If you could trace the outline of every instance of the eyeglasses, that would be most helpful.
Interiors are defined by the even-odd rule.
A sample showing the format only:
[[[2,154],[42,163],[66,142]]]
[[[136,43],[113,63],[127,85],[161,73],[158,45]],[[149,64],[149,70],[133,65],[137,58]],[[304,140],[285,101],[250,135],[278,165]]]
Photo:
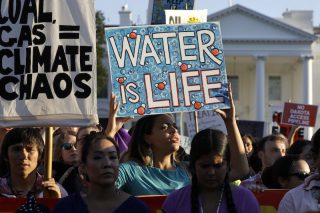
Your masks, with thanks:
[[[73,147],[76,148],[74,143],[64,143],[63,145],[62,143],[62,147],[61,145],[62,149],[67,150],[71,150]]]
[[[295,176],[302,180],[303,180],[309,176],[310,176],[310,173],[304,172],[298,172],[290,174],[290,176]]]

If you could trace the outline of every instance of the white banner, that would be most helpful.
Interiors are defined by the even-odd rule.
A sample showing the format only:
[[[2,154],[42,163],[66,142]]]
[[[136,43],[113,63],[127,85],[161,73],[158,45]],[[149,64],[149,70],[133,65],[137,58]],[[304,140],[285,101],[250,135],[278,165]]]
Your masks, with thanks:
[[[98,124],[96,92],[96,37],[94,0],[39,0],[35,1],[25,0],[18,1],[4,0],[0,2],[0,126],[4,127],[25,126],[79,126]]]
[[[207,9],[203,9],[205,10],[165,10],[166,24],[177,24],[200,23],[207,22]]]

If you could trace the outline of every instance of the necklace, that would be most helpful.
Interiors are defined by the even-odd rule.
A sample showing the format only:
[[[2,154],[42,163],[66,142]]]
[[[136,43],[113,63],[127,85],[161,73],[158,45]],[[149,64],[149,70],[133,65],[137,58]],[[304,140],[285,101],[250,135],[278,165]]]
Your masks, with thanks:
[[[218,213],[221,205],[224,192],[224,189],[225,185],[223,184],[220,195],[220,198],[219,199],[217,208],[216,213]],[[203,207],[202,202],[200,202],[201,206],[200,204],[201,213],[203,213]]]

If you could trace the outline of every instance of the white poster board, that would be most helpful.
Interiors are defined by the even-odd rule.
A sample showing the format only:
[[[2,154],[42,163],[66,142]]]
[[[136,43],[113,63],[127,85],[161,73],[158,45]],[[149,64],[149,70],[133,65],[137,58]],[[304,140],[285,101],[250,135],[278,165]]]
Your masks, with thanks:
[[[173,24],[190,23],[188,24],[196,23],[200,23],[207,22],[207,9],[203,9],[205,10],[165,10],[166,22],[166,24]]]
[[[5,0],[0,2],[0,21],[1,25],[0,48],[0,126],[6,127],[23,126],[78,126],[93,125],[98,123],[96,92],[96,37],[94,0],[39,0],[35,1],[23,0],[19,1]]]
[[[225,125],[223,120],[219,114],[212,110],[210,111],[201,111],[197,112],[198,114],[198,119],[199,131],[204,130],[202,129],[210,128],[217,129],[227,134],[226,126]],[[195,129],[194,114],[189,112],[190,113],[184,113],[184,122],[186,123],[187,131],[189,137],[193,137],[196,133]]]

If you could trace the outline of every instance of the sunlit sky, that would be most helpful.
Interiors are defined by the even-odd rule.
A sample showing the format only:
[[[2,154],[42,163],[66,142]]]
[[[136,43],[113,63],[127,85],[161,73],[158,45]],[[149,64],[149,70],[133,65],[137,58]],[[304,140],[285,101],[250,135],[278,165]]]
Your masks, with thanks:
[[[276,18],[282,17],[282,13],[286,11],[287,9],[292,10],[313,10],[313,20],[314,26],[320,26],[320,0],[281,0],[277,1],[273,0],[195,0],[195,4],[194,9],[208,9],[208,14],[210,14],[226,8],[231,4],[239,4],[248,8],[256,11],[263,14],[271,17]],[[123,5],[127,4],[130,11],[132,11],[132,19],[134,23],[146,24],[147,11],[149,0],[96,0],[96,10],[100,10],[103,12],[106,19],[106,24],[119,24],[119,16],[118,12]]]

